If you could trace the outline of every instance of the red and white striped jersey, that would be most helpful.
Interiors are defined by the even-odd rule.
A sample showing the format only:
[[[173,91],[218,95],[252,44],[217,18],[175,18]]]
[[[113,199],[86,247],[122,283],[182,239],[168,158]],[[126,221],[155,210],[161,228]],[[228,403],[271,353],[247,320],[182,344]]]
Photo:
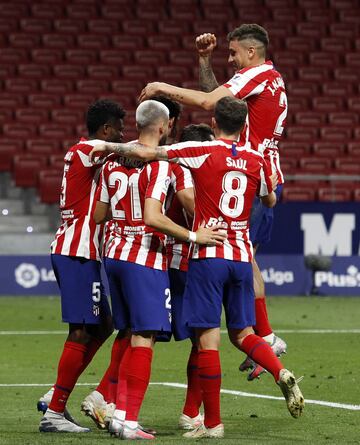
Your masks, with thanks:
[[[55,236],[55,240],[51,243],[51,253],[69,256],[82,257],[95,260],[100,260],[99,249],[99,244],[102,233],[102,226],[96,225],[93,218],[93,214],[96,203],[95,195],[99,179],[101,163],[95,164],[89,162],[89,156],[92,146],[88,144],[86,138],[81,138],[81,140],[68,151],[63,159],[65,163],[61,187],[60,202],[60,207],[62,223]]]
[[[241,138],[241,142],[250,142],[252,148],[263,153],[265,158],[270,165],[273,173],[277,171],[280,185],[284,180],[280,166],[278,144],[282,134],[286,120],[287,112],[287,99],[284,82],[280,73],[275,70],[272,61],[267,61],[259,66],[244,68],[237,72],[224,86],[228,88],[235,97],[246,100],[248,107],[248,115],[247,124]]]
[[[138,161],[123,158],[119,156],[116,160],[108,161],[102,169],[99,200],[110,204],[113,218],[112,230],[105,254],[105,257],[132,262],[155,269],[166,270],[167,266],[165,244],[166,236],[146,225],[143,220],[144,204],[146,198],[155,198],[164,204],[170,181],[171,172],[169,163],[163,161],[144,164]]]
[[[190,170],[178,164],[170,164],[171,168],[171,186],[169,190],[166,202],[166,213],[169,218],[177,224],[187,228],[191,228],[191,221],[189,221],[189,217],[186,213],[176,195],[179,191],[190,188],[193,188],[193,183]],[[188,267],[189,243],[177,240],[171,236],[167,236],[167,243],[166,243],[168,262],[169,268],[178,269],[183,271],[187,271]]]
[[[191,253],[192,258],[221,258],[238,261],[251,262],[253,255],[252,245],[249,236],[249,221],[251,208],[255,195],[265,196],[273,190],[270,178],[270,171],[261,153],[241,145],[235,141],[220,139],[215,141],[197,142],[185,142],[166,147],[169,161],[178,162],[190,169],[194,183],[195,193],[195,211],[193,229],[197,230],[203,221],[208,228],[219,223],[227,233],[228,237],[222,246],[192,246]]]

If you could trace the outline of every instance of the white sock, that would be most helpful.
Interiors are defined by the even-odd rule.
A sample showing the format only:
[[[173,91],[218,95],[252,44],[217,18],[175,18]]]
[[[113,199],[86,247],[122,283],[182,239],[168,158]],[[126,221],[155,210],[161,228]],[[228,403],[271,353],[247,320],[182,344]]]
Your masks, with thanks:
[[[123,410],[119,410],[117,409],[114,411],[113,418],[114,419],[122,422],[125,421],[126,413],[127,412]]]
[[[54,411],[48,408],[45,414],[45,415],[47,414],[60,416],[64,416],[64,415],[63,411],[62,413]]]
[[[275,335],[276,334],[272,333],[266,336],[262,337],[267,343],[271,345],[274,341],[275,339]]]
[[[124,425],[130,428],[131,429],[136,429],[138,427],[138,423],[137,421],[133,421],[125,420],[125,421]]]

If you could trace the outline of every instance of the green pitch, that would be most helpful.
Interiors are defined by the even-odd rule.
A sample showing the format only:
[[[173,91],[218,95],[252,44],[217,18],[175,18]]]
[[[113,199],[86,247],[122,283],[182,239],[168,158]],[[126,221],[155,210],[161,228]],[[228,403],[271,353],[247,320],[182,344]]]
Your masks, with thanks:
[[[222,412],[226,438],[222,440],[204,440],[200,443],[288,445],[293,444],[360,444],[360,318],[360,298],[271,298],[268,303],[270,316],[275,330],[288,342],[288,353],[283,360],[284,364],[298,376],[305,375],[301,385],[305,399],[337,403],[359,409],[353,410],[307,403],[303,417],[297,420],[289,416],[284,400],[272,400],[225,393],[221,396]],[[0,298],[0,444],[79,444],[98,445],[102,443],[111,445],[120,442],[93,427],[92,421],[79,412],[80,402],[95,386],[76,386],[69,402],[69,409],[82,425],[92,427],[92,432],[86,435],[39,434],[38,429],[40,415],[36,410],[36,401],[49,387],[31,385],[50,384],[55,380],[57,362],[66,334],[33,335],[17,334],[13,331],[61,331],[67,328],[60,321],[60,306],[58,298],[5,298]],[[154,384],[165,382],[185,383],[185,370],[189,347],[187,342],[156,345],[151,381],[141,413],[141,422],[158,430],[158,438],[154,443],[165,444],[186,444],[176,426],[184,398],[184,389]],[[227,336],[222,334],[221,356],[223,376],[222,389],[262,395],[281,396],[280,391],[269,374],[259,380],[249,383],[237,369],[244,356],[229,343]],[[79,382],[93,384],[98,381],[107,366],[112,340],[104,345]],[[294,331],[316,329],[347,330],[347,333],[300,333]],[[12,384],[28,384],[29,386],[5,386]]]

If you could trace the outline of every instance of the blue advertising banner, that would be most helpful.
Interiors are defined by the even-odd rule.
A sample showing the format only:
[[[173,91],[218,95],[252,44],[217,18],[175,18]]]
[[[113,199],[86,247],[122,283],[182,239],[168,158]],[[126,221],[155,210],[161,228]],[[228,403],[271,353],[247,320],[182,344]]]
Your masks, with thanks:
[[[0,278],[1,282],[0,295],[58,295],[59,291],[51,265],[50,256],[0,256]],[[303,255],[259,255],[257,259],[265,281],[267,295],[308,295],[312,287],[312,272],[306,269]],[[360,256],[341,257],[332,257],[332,266],[330,271],[317,271],[314,276],[314,283],[318,290],[319,295],[360,296]],[[104,285],[107,289],[107,280],[103,272]]]
[[[299,254],[303,255],[318,254],[329,256],[354,256],[359,255],[360,247],[360,205],[354,202],[342,203],[328,203],[324,202],[302,203],[278,203],[274,209],[275,216],[271,243],[261,246],[259,253],[268,254]]]

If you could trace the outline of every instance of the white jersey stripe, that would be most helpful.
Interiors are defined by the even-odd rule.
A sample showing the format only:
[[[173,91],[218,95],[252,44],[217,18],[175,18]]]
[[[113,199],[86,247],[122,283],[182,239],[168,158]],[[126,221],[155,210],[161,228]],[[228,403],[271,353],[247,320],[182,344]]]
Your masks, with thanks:
[[[266,86],[267,82],[267,80],[265,80],[265,81],[258,85],[245,96],[243,97],[243,101],[244,100],[250,96],[253,95],[257,95],[261,94],[264,90]]]
[[[69,255],[70,250],[72,241],[73,240],[73,236],[75,232],[75,228],[77,224],[77,223],[76,219],[67,229],[64,235],[64,240],[61,252],[62,255]]]
[[[223,245],[223,251],[224,259],[231,260],[233,260],[233,249],[228,240],[225,240],[224,244]]]
[[[91,216],[87,215],[84,217],[83,224],[81,229],[80,240],[79,245],[76,254],[76,256],[83,257],[88,257],[90,253],[89,251],[90,233],[89,227],[90,221],[90,217]]]
[[[253,68],[251,68],[244,73],[237,73],[225,84],[230,86],[229,90],[233,93],[234,96],[241,90],[253,79],[260,74],[273,69],[273,65],[269,64],[263,64]]]

